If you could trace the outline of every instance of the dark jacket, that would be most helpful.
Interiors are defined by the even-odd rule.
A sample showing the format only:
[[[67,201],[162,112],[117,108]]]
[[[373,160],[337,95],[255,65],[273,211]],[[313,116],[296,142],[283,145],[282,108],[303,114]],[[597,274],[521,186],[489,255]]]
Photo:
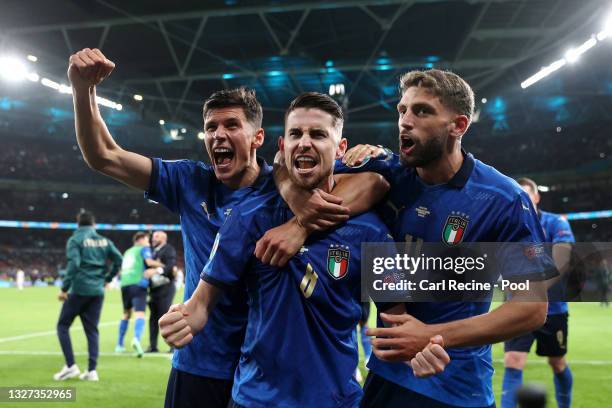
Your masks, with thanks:
[[[108,282],[120,271],[122,256],[115,246],[112,241],[98,234],[92,226],[82,226],[77,229],[69,239],[66,246],[67,266],[62,287],[63,291],[85,296],[99,296],[104,294],[104,285]],[[107,264],[108,259],[111,263],[109,268]]]
[[[154,293],[159,289],[168,285],[172,285],[174,280],[173,270],[176,265],[176,251],[172,245],[167,243],[162,246],[158,248],[153,248],[153,258],[160,261],[164,264],[164,271],[161,275],[167,278],[169,280],[164,285],[156,287],[151,286],[151,292]]]

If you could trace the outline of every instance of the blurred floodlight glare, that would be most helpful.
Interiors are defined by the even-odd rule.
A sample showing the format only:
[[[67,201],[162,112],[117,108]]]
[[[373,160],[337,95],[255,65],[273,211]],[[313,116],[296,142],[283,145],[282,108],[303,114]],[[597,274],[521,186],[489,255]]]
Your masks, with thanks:
[[[40,78],[38,74],[34,72],[30,72],[32,73],[27,74],[27,79],[33,82],[38,82]]]
[[[134,100],[138,101],[142,101],[143,100],[143,96],[138,94],[136,94],[133,96]]]
[[[202,140],[206,137],[205,136],[204,132],[198,132],[197,136],[198,138],[198,139]]]
[[[38,60],[39,59],[35,56],[30,54],[29,56],[28,54],[26,58],[30,61],[33,62],[37,62]]]
[[[60,89],[60,84],[47,78],[42,78],[40,82],[42,85],[53,89],[58,90]]]
[[[24,79],[27,75],[27,71],[26,67],[19,59],[12,57],[0,57],[0,77],[8,81],[20,81]]]
[[[526,88],[541,80],[562,67],[567,63],[574,63],[579,59],[581,55],[585,53],[589,50],[594,47],[599,43],[612,35],[612,13],[611,11],[604,23],[603,30],[596,34],[592,34],[588,40],[587,40],[578,47],[569,49],[565,54],[563,59],[559,60],[548,66],[543,68],[539,71],[521,83],[521,88],[525,89]]]

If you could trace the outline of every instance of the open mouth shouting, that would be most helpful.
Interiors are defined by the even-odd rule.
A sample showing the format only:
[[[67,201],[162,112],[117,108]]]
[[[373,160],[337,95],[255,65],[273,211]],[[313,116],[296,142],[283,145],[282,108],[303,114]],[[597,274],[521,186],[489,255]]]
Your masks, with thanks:
[[[299,154],[295,156],[293,162],[293,166],[296,170],[298,174],[304,176],[308,176],[312,174],[314,170],[318,163],[316,159],[313,156],[305,154]]]
[[[415,142],[410,136],[406,135],[400,135],[400,151],[405,155],[409,155],[413,151],[416,146]]]
[[[215,167],[220,170],[228,169],[231,167],[234,157],[234,151],[229,147],[214,147],[213,150],[213,159]]]

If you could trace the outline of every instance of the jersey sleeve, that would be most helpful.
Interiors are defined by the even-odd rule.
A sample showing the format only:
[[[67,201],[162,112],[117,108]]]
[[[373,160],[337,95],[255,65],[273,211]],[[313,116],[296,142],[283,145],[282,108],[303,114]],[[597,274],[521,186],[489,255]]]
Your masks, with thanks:
[[[569,223],[566,219],[558,215],[553,226],[552,243],[574,243],[575,241],[574,235]]]
[[[144,260],[151,259],[153,259],[152,252],[150,247],[143,247],[141,250],[141,255]]]
[[[66,246],[66,250],[67,264],[65,276],[63,280],[62,291],[67,292],[70,288],[75,275],[80,267],[81,261],[81,256],[79,243],[72,236],[68,241]]]
[[[497,255],[501,274],[505,279],[514,280],[532,280],[537,281],[546,280],[558,275],[552,259],[544,246],[545,236],[536,211],[526,193],[522,192],[508,204],[504,206],[499,218],[500,231],[496,241],[501,243]]]
[[[248,227],[249,223],[241,215],[239,210],[234,209],[226,219],[225,223],[219,231],[215,239],[208,262],[204,267],[201,275],[201,279],[221,289],[227,289],[237,284],[241,279],[254,253],[256,241]]]
[[[344,164],[341,160],[337,160],[334,167],[334,173],[342,174],[346,174],[366,172],[372,172],[380,174],[388,181],[392,181],[394,171],[402,165],[399,162],[399,156],[395,154],[390,156],[382,155],[374,159],[370,158],[360,165],[351,167]]]
[[[385,245],[381,247],[381,252],[375,255],[386,258],[396,258],[397,252],[395,242],[387,227],[381,222],[380,224],[367,239],[368,242],[373,242],[385,244]],[[398,291],[395,295],[397,301],[387,301],[383,302],[379,301],[374,301],[375,304],[379,312],[385,312],[396,305],[404,303],[409,296],[408,291]],[[401,277],[396,270],[387,270],[377,278],[387,283],[399,282]]]
[[[196,165],[194,162],[187,160],[163,160],[159,158],[152,158],[152,170],[149,187],[145,193],[145,198],[158,202],[167,207],[172,212],[179,213],[180,211],[182,192],[184,188],[190,188],[185,186],[187,179],[193,176]],[[198,182],[204,182],[208,183],[208,180],[198,180]]]

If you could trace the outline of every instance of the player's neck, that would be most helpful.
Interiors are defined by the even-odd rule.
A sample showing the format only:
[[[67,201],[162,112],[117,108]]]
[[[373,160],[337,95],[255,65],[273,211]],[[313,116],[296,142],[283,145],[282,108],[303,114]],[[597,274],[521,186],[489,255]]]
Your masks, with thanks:
[[[238,189],[246,187],[252,185],[258,177],[260,172],[260,167],[257,161],[255,156],[252,156],[252,159],[244,170],[240,175],[240,178],[236,180],[231,180],[226,183],[227,186],[232,189]]]
[[[416,169],[419,176],[425,183],[433,185],[443,184],[449,182],[459,170],[463,163],[464,157],[459,144],[450,154],[444,154],[436,160],[423,167],[417,167]]]

